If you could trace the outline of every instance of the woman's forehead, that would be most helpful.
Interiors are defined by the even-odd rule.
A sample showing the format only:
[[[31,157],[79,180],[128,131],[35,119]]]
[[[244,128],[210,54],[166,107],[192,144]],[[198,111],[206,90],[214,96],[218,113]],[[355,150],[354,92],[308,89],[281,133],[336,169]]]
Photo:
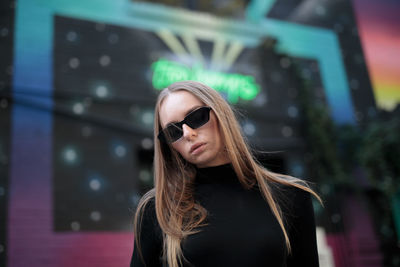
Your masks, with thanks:
[[[183,90],[179,90],[172,93],[165,97],[161,103],[160,108],[160,121],[163,128],[168,124],[172,122],[177,122],[183,120],[184,118],[193,108],[202,106],[204,105],[201,100],[200,100],[195,96],[191,93]]]

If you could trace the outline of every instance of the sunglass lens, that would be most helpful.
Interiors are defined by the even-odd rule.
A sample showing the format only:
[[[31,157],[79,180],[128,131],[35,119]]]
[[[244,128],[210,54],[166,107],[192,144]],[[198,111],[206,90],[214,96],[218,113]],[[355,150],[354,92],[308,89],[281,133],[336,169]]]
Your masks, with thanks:
[[[209,114],[210,109],[208,107],[204,107],[197,110],[189,115],[186,120],[187,123],[191,128],[196,129],[200,127],[209,121]]]
[[[161,141],[171,143],[176,141],[182,137],[183,133],[182,124],[186,124],[193,129],[197,129],[209,121],[209,116],[211,108],[209,107],[202,107],[190,113],[182,122],[170,125],[160,132],[158,137]]]
[[[169,142],[173,142],[177,140],[181,137],[182,137],[183,133],[182,129],[175,125],[169,125],[164,131],[164,135],[167,141],[168,140]]]

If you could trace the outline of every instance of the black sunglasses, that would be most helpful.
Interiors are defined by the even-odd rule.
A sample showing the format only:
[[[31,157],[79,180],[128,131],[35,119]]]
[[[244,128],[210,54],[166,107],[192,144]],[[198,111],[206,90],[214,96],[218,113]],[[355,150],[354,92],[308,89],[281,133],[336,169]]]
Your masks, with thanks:
[[[189,113],[182,121],[175,123],[171,123],[165,128],[159,132],[158,137],[159,140],[166,143],[172,143],[180,139],[183,135],[183,131],[182,127],[184,123],[194,130],[202,126],[208,122],[210,117],[209,115],[211,108],[206,106],[203,106]]]

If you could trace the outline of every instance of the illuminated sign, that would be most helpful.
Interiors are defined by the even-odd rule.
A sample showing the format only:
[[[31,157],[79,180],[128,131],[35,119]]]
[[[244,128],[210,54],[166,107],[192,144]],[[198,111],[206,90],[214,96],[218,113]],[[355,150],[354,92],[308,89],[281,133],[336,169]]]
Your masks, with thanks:
[[[207,70],[203,69],[202,66],[195,66],[191,68],[181,64],[163,59],[160,59],[152,64],[153,75],[152,79],[153,87],[160,90],[177,81],[192,80],[203,82],[218,91],[226,95],[227,99],[230,103],[237,103],[239,99],[248,100],[254,99],[260,91],[260,87],[252,76],[230,73],[225,73]]]

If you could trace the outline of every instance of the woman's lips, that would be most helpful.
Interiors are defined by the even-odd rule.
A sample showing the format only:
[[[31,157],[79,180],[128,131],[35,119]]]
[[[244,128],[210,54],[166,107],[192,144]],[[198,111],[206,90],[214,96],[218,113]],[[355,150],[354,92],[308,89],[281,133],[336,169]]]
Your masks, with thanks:
[[[203,151],[205,143],[197,143],[199,144],[194,144],[190,149],[190,154],[196,155],[197,154],[201,153]]]

